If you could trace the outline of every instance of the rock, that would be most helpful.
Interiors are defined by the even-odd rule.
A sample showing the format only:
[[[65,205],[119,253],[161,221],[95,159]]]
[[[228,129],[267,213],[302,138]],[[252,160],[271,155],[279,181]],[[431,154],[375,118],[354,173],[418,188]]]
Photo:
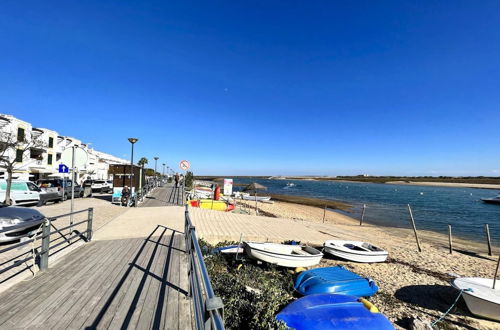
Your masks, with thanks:
[[[421,319],[417,317],[417,318],[412,319],[412,320],[410,324],[410,330],[433,330],[433,329],[430,322],[426,320]]]

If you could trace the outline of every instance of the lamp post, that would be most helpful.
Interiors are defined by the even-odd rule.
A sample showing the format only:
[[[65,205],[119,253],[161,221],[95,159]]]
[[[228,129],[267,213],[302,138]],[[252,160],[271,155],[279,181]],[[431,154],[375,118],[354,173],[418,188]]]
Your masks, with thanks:
[[[163,164],[163,169],[162,174],[164,180],[165,174],[165,165],[167,164],[163,163],[162,166]]]
[[[154,172],[155,181],[157,181],[157,160],[160,158],[158,157],[154,157],[155,163],[155,174]],[[156,183],[157,185],[157,182]]]
[[[132,196],[133,190],[133,162],[134,144],[139,140],[136,138],[128,138],[128,140],[131,144],[131,161],[130,166],[131,164],[130,175],[130,196]]]

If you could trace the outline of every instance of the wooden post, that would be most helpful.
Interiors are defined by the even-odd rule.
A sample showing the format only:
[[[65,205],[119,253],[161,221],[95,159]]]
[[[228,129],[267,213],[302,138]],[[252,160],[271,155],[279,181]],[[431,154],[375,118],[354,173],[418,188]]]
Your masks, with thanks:
[[[363,204],[363,208],[361,217],[360,222],[360,226],[363,224],[366,207],[366,204]]]
[[[326,212],[327,207],[325,204],[324,209],[323,220],[323,224],[325,222]]]
[[[453,251],[452,238],[452,228],[450,224],[448,226],[449,245],[449,252],[451,255]]]
[[[408,208],[412,225],[415,236],[418,249],[419,252],[422,252],[420,245],[420,244],[414,219],[410,205],[411,204],[408,204]]]
[[[500,264],[500,257],[499,255],[499,259],[498,259],[495,273],[493,283],[493,287],[491,288],[495,289],[495,286],[497,277]]]
[[[491,256],[492,256],[491,242],[490,238],[489,225],[487,224],[485,224],[485,230],[487,238],[488,251],[488,255]]]
[[[40,270],[44,270],[48,269],[49,246],[50,243],[50,220],[46,219],[43,224],[42,239],[41,245],[40,262]]]
[[[257,217],[259,215],[257,201],[257,191],[255,191],[255,203],[256,213]]]

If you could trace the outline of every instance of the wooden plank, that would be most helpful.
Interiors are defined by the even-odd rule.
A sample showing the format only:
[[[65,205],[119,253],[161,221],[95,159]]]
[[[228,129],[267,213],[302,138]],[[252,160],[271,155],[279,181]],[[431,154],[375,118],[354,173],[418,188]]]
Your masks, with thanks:
[[[181,294],[179,298],[179,315],[183,315],[186,317],[179,317],[179,329],[193,329],[193,317],[192,302],[190,298],[185,294]],[[179,287],[187,292],[188,292],[189,288],[188,267],[188,254],[185,252],[179,252],[180,254],[179,284]],[[184,251],[186,250],[185,241],[183,235],[179,234],[180,238],[179,248]]]
[[[178,320],[182,316],[178,314],[179,294],[177,288],[179,284],[179,263],[180,259],[178,250],[173,247],[178,247],[179,235],[175,235],[173,245],[170,250],[171,252],[171,260],[170,265],[168,269],[167,284],[167,295],[165,303],[163,307],[162,319],[162,323],[161,328],[166,329],[178,329]]]
[[[102,297],[103,293],[110,283],[122,270],[128,266],[126,262],[129,255],[134,252],[143,240],[138,239],[131,239],[120,242],[116,242],[116,251],[109,254],[108,260],[101,268],[93,268],[94,276],[89,276],[88,279],[82,282],[72,298],[65,302],[64,307],[61,307],[48,318],[43,324],[48,328],[59,328],[64,329],[68,328],[70,323],[74,322],[76,319],[80,319],[80,326]]]
[[[22,328],[29,328],[43,323],[48,329],[52,328],[47,321],[51,316],[58,318],[62,316],[74,303],[87,288],[100,274],[101,268],[113,259],[113,253],[114,249],[112,248],[105,254],[101,254],[93,257],[97,262],[93,264],[93,267],[84,272],[76,267],[68,271],[72,277],[72,281],[67,281],[53,292],[50,296],[45,299],[38,306],[34,307],[25,315],[19,314],[20,320],[16,320],[16,324]],[[114,244],[117,249],[121,249],[123,243],[119,241]],[[72,283],[70,286],[68,283]]]
[[[146,298],[148,288],[152,277],[149,273],[153,271],[154,267],[154,261],[157,261],[158,255],[162,248],[161,242],[163,241],[165,237],[170,235],[168,230],[164,230],[161,236],[156,239],[156,242],[148,242],[152,247],[148,256],[140,266],[142,270],[135,268],[134,271],[136,275],[133,282],[130,285],[131,288],[136,288],[136,290],[129,290],[120,305],[117,309],[113,318],[110,324],[110,328],[129,327],[132,316],[137,312],[140,314],[141,306],[141,301],[143,302]]]
[[[54,272],[51,267],[46,271],[37,273],[35,277],[22,282],[12,287],[1,294],[0,295],[0,315],[1,315],[8,310],[14,308],[18,304],[22,304],[22,308],[26,305],[26,301],[23,295],[27,295],[36,290],[40,287],[46,285],[46,283],[53,280],[50,275]],[[73,258],[67,260],[65,259],[60,261],[57,265],[57,267],[61,266],[61,269],[66,269],[80,263],[82,259],[86,256],[86,252],[82,251],[86,249],[95,250],[96,248],[95,244],[89,242],[89,244],[81,247],[71,253]],[[63,273],[57,272],[55,278],[59,279]]]
[[[114,317],[116,311],[123,301],[128,291],[137,289],[134,286],[136,277],[140,275],[134,266],[135,265],[143,265],[148,258],[153,245],[146,240],[136,254],[130,258],[130,264],[122,278],[118,279],[113,288],[108,291],[103,300],[92,312],[87,319],[85,323],[85,327],[91,327],[108,328]]]
[[[148,289],[135,312],[131,321],[130,326],[132,328],[152,328],[152,323],[155,307],[156,307],[161,283],[160,279],[161,279],[163,268],[167,255],[167,245],[169,245],[172,237],[172,232],[167,230],[167,233],[162,240],[162,245],[154,262],[153,274],[157,277],[149,276],[150,282]]]
[[[59,277],[59,281],[52,281],[46,285],[42,286],[37,286],[34,283],[26,282],[22,285],[32,286],[36,286],[36,291],[28,293],[22,294],[25,304],[20,304],[15,307],[8,310],[7,313],[2,313],[0,316],[0,324],[3,324],[13,317],[19,317],[23,315],[32,315],[36,311],[40,312],[40,309],[44,302],[50,298],[58,289],[68,290],[75,285],[78,280],[78,278],[74,276],[70,269],[67,270],[61,273],[62,277]],[[78,269],[78,271],[87,272],[98,262],[99,258],[89,258],[90,260],[83,267]],[[111,244],[107,243],[105,249],[111,249]],[[47,274],[48,278],[53,278],[51,274]],[[77,269],[75,266],[73,269]]]

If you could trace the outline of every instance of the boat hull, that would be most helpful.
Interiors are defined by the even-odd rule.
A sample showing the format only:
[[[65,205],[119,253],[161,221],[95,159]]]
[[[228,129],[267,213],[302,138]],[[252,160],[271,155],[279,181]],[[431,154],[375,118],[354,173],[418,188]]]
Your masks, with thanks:
[[[373,306],[368,302],[364,300],[360,300],[356,297],[346,295],[326,294],[319,294],[315,295],[310,295],[299,299],[286,306],[281,312],[277,314],[276,319],[285,323],[288,327],[299,330],[305,329],[309,330],[344,329],[375,329],[382,330],[395,329],[390,321]]]
[[[486,199],[481,199],[483,202],[491,204],[500,204],[500,198],[490,198],[492,199],[484,198]]]
[[[463,293],[463,297],[470,312],[475,315],[480,317],[497,321],[500,321],[500,289],[498,284],[495,289],[492,289],[493,281],[492,279],[480,278],[458,278],[452,281],[452,286],[459,290],[464,289]],[[473,291],[466,291],[470,288]]]
[[[348,270],[340,266],[334,267],[327,267],[311,269],[300,273],[297,277],[294,284],[294,289],[299,293],[303,295],[320,294],[330,293],[333,294],[340,294],[361,297],[366,297],[374,295],[378,291],[378,287],[374,281],[368,278],[364,278],[359,275]]]
[[[271,197],[269,196],[253,196],[243,195],[242,198],[243,200],[254,201],[259,201],[263,202],[270,201]]]
[[[324,245],[324,252],[343,259],[356,262],[363,263],[372,263],[385,262],[388,256],[388,252],[383,250],[381,251],[369,251],[365,252],[361,251],[354,251],[350,249],[345,248],[342,244],[351,242],[347,241],[326,241]],[[362,242],[352,242],[361,245]]]
[[[319,264],[323,255],[321,252],[311,247],[305,247],[290,245],[288,249],[285,245],[268,243],[251,243],[245,242],[244,247],[246,254],[251,258],[284,267],[294,268],[299,267],[310,267]],[[293,249],[301,249],[301,248],[308,252],[315,253],[307,255],[292,254]],[[275,246],[285,246],[285,248],[278,247],[283,251],[271,250]]]

